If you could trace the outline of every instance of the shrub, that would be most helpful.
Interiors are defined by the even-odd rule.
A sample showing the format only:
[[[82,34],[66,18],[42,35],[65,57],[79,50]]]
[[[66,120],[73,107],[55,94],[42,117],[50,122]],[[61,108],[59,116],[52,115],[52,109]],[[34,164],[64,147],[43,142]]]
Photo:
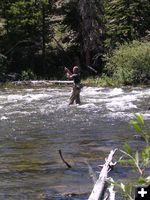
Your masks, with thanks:
[[[121,160],[120,159],[120,163],[126,163],[134,169],[137,174],[136,179],[135,177],[134,181],[130,179],[131,180],[127,183],[113,182],[117,187],[121,189],[121,194],[127,198],[125,199],[133,200],[132,195],[132,186],[135,185],[133,186],[149,185],[150,183],[150,175],[149,177],[148,172],[150,165],[150,133],[148,129],[146,128],[143,116],[139,113],[134,113],[135,117],[132,121],[131,119],[131,123],[133,127],[140,137],[144,142],[145,143],[143,147],[139,150],[136,150],[132,148],[129,144],[125,144],[123,147],[124,150],[121,150],[121,151],[126,158]]]
[[[21,79],[24,80],[33,80],[37,78],[35,74],[33,73],[31,69],[27,69],[27,70],[22,71],[21,75]]]
[[[106,59],[106,63],[105,70],[107,71],[108,75],[113,77],[115,79],[124,84],[131,84],[136,83],[134,84],[141,83],[147,83],[150,78],[150,42],[143,42],[133,41],[133,42],[129,44],[127,43],[121,46],[113,52],[111,56],[107,56]]]

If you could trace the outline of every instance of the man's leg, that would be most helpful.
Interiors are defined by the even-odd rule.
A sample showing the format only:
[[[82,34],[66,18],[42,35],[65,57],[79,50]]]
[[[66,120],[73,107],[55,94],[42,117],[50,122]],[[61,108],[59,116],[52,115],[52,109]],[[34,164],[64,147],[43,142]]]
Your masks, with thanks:
[[[78,88],[76,88],[76,104],[80,104],[81,103],[80,100],[80,89]]]
[[[74,103],[75,97],[75,88],[73,88],[72,93],[70,97],[70,100],[69,105],[72,105]]]

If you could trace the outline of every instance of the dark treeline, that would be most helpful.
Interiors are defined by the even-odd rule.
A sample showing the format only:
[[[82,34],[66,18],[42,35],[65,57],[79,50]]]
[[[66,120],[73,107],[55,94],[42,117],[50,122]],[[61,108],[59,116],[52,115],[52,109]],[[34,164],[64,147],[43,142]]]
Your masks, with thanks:
[[[147,40],[150,32],[150,0],[63,0],[1,0],[0,5],[0,77],[1,81],[11,79],[39,79],[43,78],[48,79],[53,78],[61,79],[64,75],[63,70],[65,65],[66,66],[70,67],[74,65],[79,65],[82,73],[84,77],[92,75],[93,71],[86,66],[91,66],[101,74],[105,63],[105,54],[113,51],[118,45],[135,40],[141,41],[143,40]]]

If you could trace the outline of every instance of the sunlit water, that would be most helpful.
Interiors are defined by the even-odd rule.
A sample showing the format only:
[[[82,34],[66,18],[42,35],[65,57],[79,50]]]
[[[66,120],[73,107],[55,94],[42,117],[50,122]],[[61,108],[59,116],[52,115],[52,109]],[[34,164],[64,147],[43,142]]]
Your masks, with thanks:
[[[95,171],[99,171],[98,165],[104,163],[104,159],[112,149],[120,147],[127,141],[133,146],[137,146],[138,142],[132,137],[135,133],[128,122],[133,118],[133,112],[140,112],[144,116],[147,126],[149,126],[150,114],[150,89],[132,88],[128,89],[114,88],[101,88],[83,87],[81,94],[82,105],[78,105],[68,106],[68,102],[70,94],[71,88],[67,87],[59,88],[12,90],[6,89],[0,91],[0,184],[0,200],[21,200],[56,199],[77,199],[77,197],[67,198],[62,196],[65,193],[73,193],[80,194],[85,193],[89,194],[93,186],[92,180],[89,174],[87,162],[92,166]],[[116,179],[125,178],[131,174],[130,170],[115,166],[116,168],[112,174]],[[67,169],[66,165],[61,161],[58,150],[61,149],[64,157],[73,168]]]

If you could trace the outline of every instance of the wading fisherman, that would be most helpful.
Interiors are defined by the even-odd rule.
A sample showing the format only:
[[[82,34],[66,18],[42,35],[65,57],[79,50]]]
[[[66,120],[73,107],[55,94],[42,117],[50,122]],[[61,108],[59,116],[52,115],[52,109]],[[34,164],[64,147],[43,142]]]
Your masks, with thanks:
[[[81,103],[80,100],[80,93],[81,89],[80,78],[80,74],[78,66],[74,66],[73,69],[73,73],[67,68],[65,66],[65,71],[66,75],[69,80],[73,80],[74,81],[72,93],[70,97],[70,100],[69,105],[73,104],[75,100],[76,104],[80,104]]]

